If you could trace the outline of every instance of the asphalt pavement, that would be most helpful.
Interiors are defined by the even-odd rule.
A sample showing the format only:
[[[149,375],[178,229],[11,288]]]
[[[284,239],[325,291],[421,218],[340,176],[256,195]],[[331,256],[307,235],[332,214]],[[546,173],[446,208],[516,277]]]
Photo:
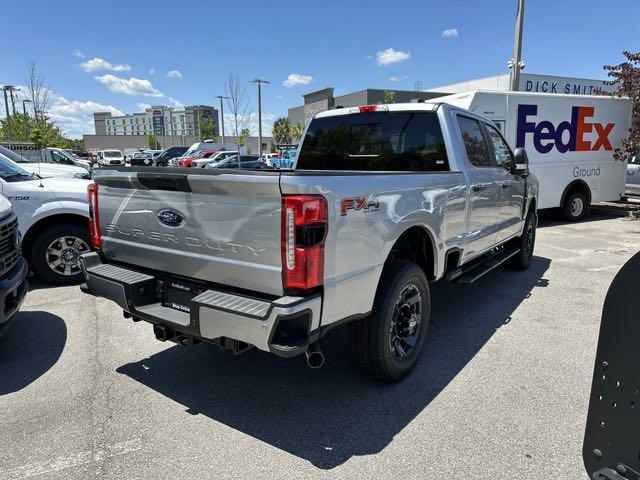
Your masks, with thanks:
[[[580,455],[602,304],[607,288],[620,266],[640,248],[640,222],[621,217],[616,207],[597,210],[591,220],[571,225],[551,218],[541,220],[533,263],[525,273],[499,269],[473,285],[433,284],[431,290],[433,306],[428,344],[416,371],[402,383],[390,385],[375,384],[351,366],[344,329],[334,331],[323,340],[326,365],[317,371],[307,368],[303,358],[283,359],[255,350],[236,357],[207,344],[185,347],[155,341],[150,324],[124,319],[114,303],[82,294],[77,286],[53,288],[35,283],[15,324],[0,338],[0,480],[19,479],[337,478],[586,479]]]

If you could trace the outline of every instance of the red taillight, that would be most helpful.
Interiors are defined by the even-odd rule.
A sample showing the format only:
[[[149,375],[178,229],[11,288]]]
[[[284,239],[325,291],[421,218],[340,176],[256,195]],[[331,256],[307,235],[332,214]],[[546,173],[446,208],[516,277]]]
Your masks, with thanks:
[[[363,105],[358,107],[360,113],[375,112],[377,109],[377,105]]]
[[[94,248],[99,249],[101,245],[101,240],[98,207],[98,185],[95,183],[90,183],[87,188],[87,194],[89,205],[90,214],[89,225],[89,230],[91,243]]]
[[[326,236],[328,212],[327,203],[324,197],[315,195],[284,195],[282,202],[282,270],[283,286],[285,290],[295,289],[304,290],[322,285],[324,272],[324,244]]]

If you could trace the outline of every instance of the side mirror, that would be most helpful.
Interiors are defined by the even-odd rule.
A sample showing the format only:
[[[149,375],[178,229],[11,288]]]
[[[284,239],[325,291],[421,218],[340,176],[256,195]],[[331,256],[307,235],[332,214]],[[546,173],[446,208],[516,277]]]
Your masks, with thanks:
[[[529,163],[527,154],[525,148],[516,148],[514,155],[514,164],[513,173],[520,176],[525,177],[529,176]]]

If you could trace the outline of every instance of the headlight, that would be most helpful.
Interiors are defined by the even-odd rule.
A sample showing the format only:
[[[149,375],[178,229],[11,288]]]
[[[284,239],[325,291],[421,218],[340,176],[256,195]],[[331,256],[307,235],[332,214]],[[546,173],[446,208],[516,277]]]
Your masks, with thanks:
[[[74,173],[73,178],[86,179],[91,179],[91,175],[90,173],[76,172],[78,173]]]

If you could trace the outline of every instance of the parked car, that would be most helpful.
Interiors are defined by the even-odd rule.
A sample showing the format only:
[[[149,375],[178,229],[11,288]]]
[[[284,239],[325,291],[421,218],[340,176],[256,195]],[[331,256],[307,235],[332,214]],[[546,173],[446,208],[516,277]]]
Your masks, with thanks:
[[[627,166],[627,171],[625,189],[625,197],[640,197],[640,154],[636,154],[629,162]]]
[[[257,169],[266,167],[266,165],[260,157],[256,155],[239,155],[241,156],[235,155],[228,156],[219,162],[207,164],[205,168],[229,168],[238,169],[236,168],[245,169]]]
[[[509,92],[476,90],[438,98],[438,100],[487,115],[498,127],[507,140],[517,147],[526,148],[530,158],[532,171],[540,181],[540,198],[539,209],[561,208],[567,221],[578,221],[589,215],[591,203],[606,201],[618,201],[625,193],[625,165],[613,158],[614,151],[622,145],[622,141],[628,134],[631,118],[631,102],[628,98],[614,97],[603,95],[580,95],[528,92]]]
[[[270,159],[271,166],[274,168],[285,169],[291,168],[295,160],[297,149],[287,149],[280,152],[280,153]]]
[[[98,152],[98,166],[114,166],[125,165],[125,159],[124,155],[121,150],[113,149],[106,149]]]
[[[33,144],[18,144],[4,143],[1,147],[14,153],[30,163],[39,164],[47,163],[61,165],[73,165],[81,167],[90,172],[92,171],[92,165],[90,161],[82,159],[62,149],[54,147],[49,147],[38,150]]]
[[[91,164],[95,164],[96,160],[91,152],[86,151],[82,150],[74,150],[66,149],[65,151],[82,160],[84,160],[90,162]]]
[[[239,153],[236,151],[218,151],[211,154],[207,153],[201,158],[196,159],[192,161],[190,166],[193,168],[203,168],[208,165],[215,164],[222,161],[226,158],[233,155],[237,155]]]
[[[156,338],[186,345],[203,339],[239,353],[253,347],[285,357],[306,354],[309,366],[319,367],[324,360],[318,342],[329,329],[350,322],[350,347],[359,366],[374,378],[386,381],[399,381],[413,369],[424,347],[430,318],[429,283],[441,279],[470,284],[501,264],[509,263],[516,269],[526,269],[532,260],[537,220],[538,183],[529,172],[525,149],[512,150],[491,121],[475,113],[442,103],[411,103],[379,106],[369,105],[317,113],[311,121],[292,170],[230,170],[191,169],[166,176],[160,169],[141,172],[121,169],[97,176],[90,187],[96,252],[82,255],[86,292],[113,300],[127,317],[152,323]]]
[[[217,153],[217,150],[200,150],[190,154],[186,153],[181,157],[177,158],[177,167],[191,167],[194,160],[203,158],[207,158]]]
[[[62,178],[40,178],[24,169],[20,165],[5,158],[0,158],[0,194],[9,200],[18,219],[19,229],[22,236],[23,253],[33,270],[44,280],[52,283],[65,284],[75,283],[83,277],[78,262],[80,255],[90,251],[88,224],[89,210],[86,192],[87,186],[90,182],[86,180]]]
[[[197,142],[191,145],[188,149],[186,153],[191,157],[195,152],[203,150],[212,150],[219,151],[228,150],[232,150],[236,149],[236,145],[232,143],[217,143],[210,140],[206,140],[202,142]]]
[[[153,157],[152,153],[143,151],[141,152],[135,152],[131,155],[130,162],[130,166],[153,166],[154,164]]]
[[[17,153],[0,145],[0,158],[18,163],[23,168],[31,173],[34,173],[43,178],[52,177],[59,177],[85,179],[91,179],[91,173],[84,168],[68,164],[63,164],[40,162],[33,163]]]
[[[173,162],[173,165],[170,165],[170,162],[174,159],[183,155],[188,149],[188,147],[182,146],[172,146],[162,151],[155,159],[156,166],[163,167],[170,166],[176,166],[175,162]]]
[[[273,158],[278,156],[278,154],[276,153],[267,153],[262,155],[265,160],[265,164],[269,167],[274,167],[273,163],[272,162]]]
[[[18,220],[16,214],[12,210],[11,203],[0,194],[0,308],[0,333],[7,327],[18,311],[27,293],[27,282],[26,278],[28,270],[26,262],[20,253],[21,239],[18,227]]]

